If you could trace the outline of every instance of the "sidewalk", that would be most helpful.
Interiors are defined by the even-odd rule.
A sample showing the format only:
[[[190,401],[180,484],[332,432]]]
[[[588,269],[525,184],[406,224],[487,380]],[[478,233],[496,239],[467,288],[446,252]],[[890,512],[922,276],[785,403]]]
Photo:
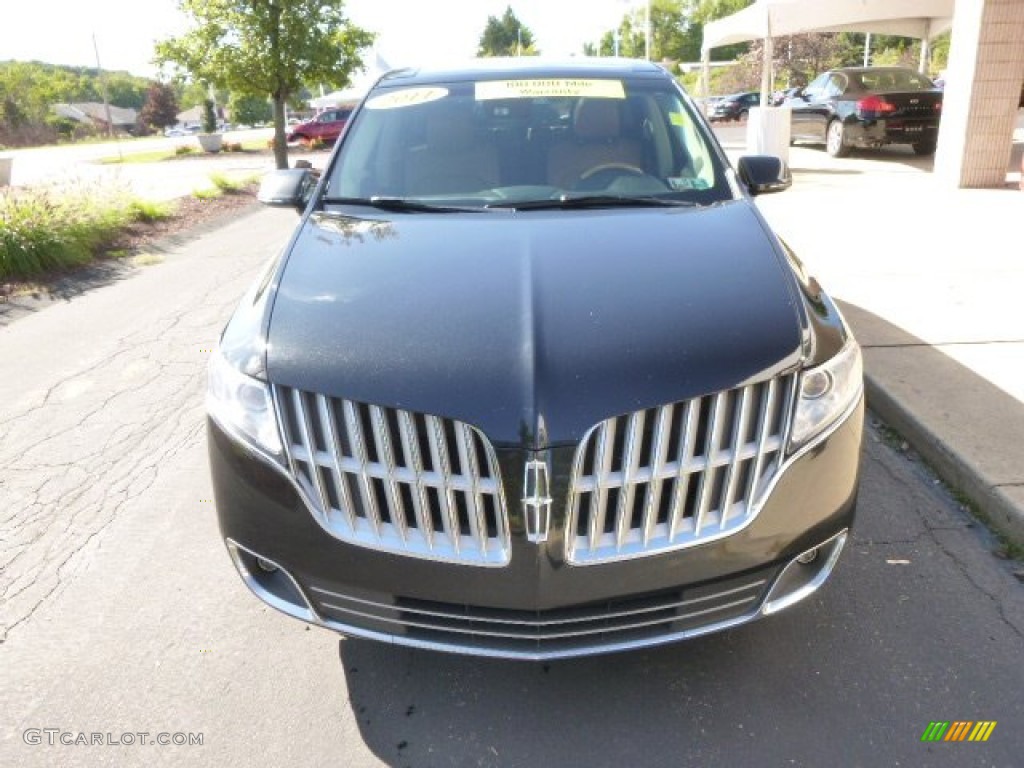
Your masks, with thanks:
[[[935,187],[930,173],[931,159],[916,158],[906,147],[859,153],[842,160],[831,159],[821,147],[797,146],[789,154],[795,182],[788,192],[758,198],[758,205],[780,236],[787,241],[842,307],[864,349],[869,407],[907,439],[947,482],[969,499],[996,528],[1019,544],[1024,544],[1024,193],[1016,189],[943,191]],[[742,154],[742,146],[727,136],[725,145],[732,157]],[[1019,129],[1014,154],[1019,169],[1024,133]]]

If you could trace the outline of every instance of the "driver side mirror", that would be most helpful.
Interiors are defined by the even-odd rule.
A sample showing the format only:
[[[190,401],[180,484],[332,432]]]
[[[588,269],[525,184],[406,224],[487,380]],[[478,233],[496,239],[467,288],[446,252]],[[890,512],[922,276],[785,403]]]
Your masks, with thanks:
[[[779,157],[772,155],[752,155],[739,158],[737,169],[739,177],[747,187],[752,196],[782,191],[789,188],[792,183],[792,177],[787,164]]]
[[[274,207],[292,207],[302,212],[309,201],[316,186],[317,178],[312,168],[306,167],[299,167],[292,169],[276,170],[264,176],[258,192],[257,198],[261,203]]]

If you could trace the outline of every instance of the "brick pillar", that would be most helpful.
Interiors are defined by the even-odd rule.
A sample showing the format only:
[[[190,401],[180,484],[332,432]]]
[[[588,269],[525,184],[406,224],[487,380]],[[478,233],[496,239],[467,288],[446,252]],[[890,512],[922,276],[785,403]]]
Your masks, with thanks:
[[[1024,2],[1020,0],[956,0],[938,151],[935,162],[935,176],[946,187],[1003,187],[1009,163],[1018,102],[1024,77]]]

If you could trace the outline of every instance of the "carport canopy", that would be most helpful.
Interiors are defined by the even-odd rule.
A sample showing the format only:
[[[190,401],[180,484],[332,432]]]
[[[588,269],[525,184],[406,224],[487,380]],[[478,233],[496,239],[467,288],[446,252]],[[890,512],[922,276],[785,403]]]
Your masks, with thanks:
[[[931,39],[951,28],[955,0],[758,0],[754,4],[737,13],[709,23],[703,29],[702,57],[706,66],[712,48],[764,38],[766,63],[771,60],[771,38],[814,32],[851,32],[896,35],[923,39],[925,49]],[[762,105],[767,98],[770,87],[770,67],[766,67],[762,83]],[[705,92],[707,86],[705,65]]]
[[[709,23],[704,28],[702,49],[706,53],[715,47],[769,37],[787,36],[811,32],[852,32],[897,35],[929,40],[951,28],[955,0],[758,0],[754,4],[735,14]]]

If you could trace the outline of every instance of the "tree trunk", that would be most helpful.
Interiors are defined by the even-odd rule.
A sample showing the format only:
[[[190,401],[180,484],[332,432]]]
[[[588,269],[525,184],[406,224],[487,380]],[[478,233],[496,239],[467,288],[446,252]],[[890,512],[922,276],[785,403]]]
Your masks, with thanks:
[[[285,113],[285,98],[274,94],[273,101],[273,110],[274,138],[273,143],[274,149],[275,165],[277,169],[288,169],[288,162],[286,136]]]

